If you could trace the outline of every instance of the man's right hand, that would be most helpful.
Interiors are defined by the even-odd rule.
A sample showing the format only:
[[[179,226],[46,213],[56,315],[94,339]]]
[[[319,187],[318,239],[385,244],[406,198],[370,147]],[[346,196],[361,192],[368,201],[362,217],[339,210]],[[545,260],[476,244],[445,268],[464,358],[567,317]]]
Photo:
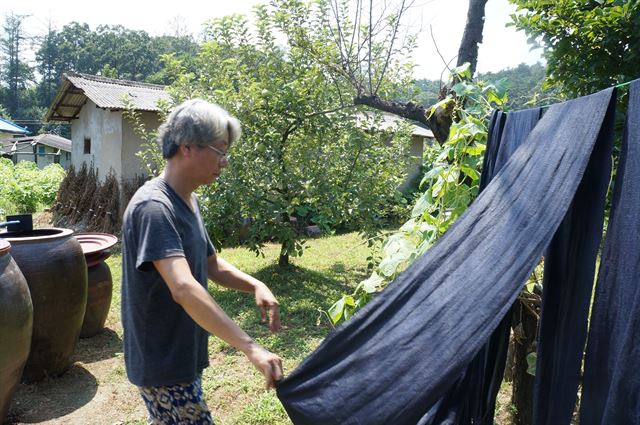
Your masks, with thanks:
[[[254,342],[249,350],[245,353],[253,365],[265,376],[267,389],[274,388],[277,381],[283,379],[282,361],[280,357],[270,352]]]

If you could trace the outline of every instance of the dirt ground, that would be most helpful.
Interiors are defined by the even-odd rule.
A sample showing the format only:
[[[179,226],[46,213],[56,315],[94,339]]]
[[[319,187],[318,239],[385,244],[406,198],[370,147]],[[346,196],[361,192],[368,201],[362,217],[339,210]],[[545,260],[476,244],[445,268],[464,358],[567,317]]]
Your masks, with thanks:
[[[92,424],[100,425],[107,424],[145,423],[146,411],[138,396],[136,388],[122,379],[124,372],[121,350],[122,345],[120,336],[114,330],[106,329],[103,333],[88,339],[80,339],[74,355],[75,361],[69,370],[59,378],[28,385],[21,383],[14,397],[7,419],[7,424]]]

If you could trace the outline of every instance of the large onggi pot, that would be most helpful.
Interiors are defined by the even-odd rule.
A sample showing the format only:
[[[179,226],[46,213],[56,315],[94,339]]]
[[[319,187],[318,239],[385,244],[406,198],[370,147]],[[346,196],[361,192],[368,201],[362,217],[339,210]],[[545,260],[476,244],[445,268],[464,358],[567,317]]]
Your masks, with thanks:
[[[111,255],[110,248],[117,244],[117,237],[111,234],[94,232],[76,233],[75,238],[81,245],[88,268],[88,290],[87,305],[80,337],[85,338],[91,337],[103,331],[111,303],[113,283],[110,268],[104,261]]]
[[[113,282],[111,272],[109,267],[105,262],[100,262],[96,264],[88,267],[88,294],[86,310],[80,336],[82,338],[86,338],[94,336],[103,331],[110,307],[111,303]]]
[[[20,380],[28,356],[31,343],[33,318],[33,308],[30,294],[26,280],[10,254],[10,244],[0,238],[0,425],[4,421],[11,399]]]
[[[33,330],[31,350],[23,375],[23,380],[27,382],[38,381],[47,377],[56,377],[64,373],[72,364],[72,355],[79,337],[87,300],[87,269],[85,260],[80,244],[74,239],[72,230],[57,228],[37,229],[27,232],[8,232],[2,235],[12,246],[12,256],[26,279],[31,295],[33,306]]]

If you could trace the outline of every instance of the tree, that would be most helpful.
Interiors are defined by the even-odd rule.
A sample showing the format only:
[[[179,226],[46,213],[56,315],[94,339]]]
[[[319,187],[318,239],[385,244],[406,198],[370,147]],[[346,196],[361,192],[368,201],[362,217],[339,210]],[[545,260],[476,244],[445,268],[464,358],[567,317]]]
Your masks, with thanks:
[[[258,252],[265,241],[272,240],[281,244],[280,265],[288,265],[289,257],[303,254],[304,239],[297,225],[314,224],[326,227],[355,222],[362,229],[378,227],[392,205],[405,168],[406,129],[391,134],[376,130],[375,117],[358,113],[349,96],[349,87],[329,75],[303,49],[290,43],[283,47],[276,45],[276,28],[282,28],[284,14],[289,18],[313,15],[318,20],[317,11],[300,2],[291,2],[274,8],[259,5],[255,9],[255,28],[250,28],[245,18],[237,15],[211,21],[206,30],[206,40],[197,59],[198,74],[184,73],[178,60],[173,62],[179,77],[172,89],[177,101],[190,97],[201,97],[219,104],[243,121],[243,137],[232,147],[233,159],[229,168],[219,181],[217,188],[208,188],[203,192],[201,205],[211,233],[218,239],[222,237],[220,229],[237,227],[243,218],[251,221],[247,237],[249,246]],[[337,54],[329,45],[317,46],[326,57]],[[382,90],[389,90],[391,86],[384,79],[380,83]],[[315,30],[324,31],[319,24]]]
[[[443,145],[434,144],[428,147],[424,155],[428,170],[422,178],[420,186],[422,190],[413,206],[409,219],[396,231],[390,233],[382,245],[382,258],[370,277],[357,285],[352,294],[346,294],[332,305],[327,314],[333,324],[349,319],[355,312],[371,300],[373,296],[384,288],[412,263],[429,249],[466,210],[478,193],[481,169],[488,133],[488,121],[493,108],[502,106],[506,99],[506,93],[503,88],[480,81],[473,83],[465,81],[467,77],[457,74],[470,72],[468,63],[451,71],[451,80],[460,82],[451,85],[451,93],[447,97],[459,119],[452,123],[450,136]]]
[[[174,75],[169,73],[165,65],[166,63],[176,59],[180,62],[186,71],[196,73],[197,69],[195,62],[195,58],[200,50],[200,46],[191,35],[184,35],[179,33],[179,27],[174,35],[164,35],[152,38],[152,50],[156,52],[159,57],[156,61],[160,67],[156,72],[146,77],[147,82],[158,84],[169,85],[174,82]]]
[[[386,2],[378,4],[371,0],[367,3],[359,0],[354,3],[346,0],[322,0],[317,3],[325,13],[322,22],[323,31],[314,34],[308,30],[317,28],[311,20],[299,17],[287,27],[291,29],[288,34],[297,46],[304,48],[319,61],[321,57],[313,48],[321,40],[333,42],[339,54],[322,64],[336,77],[345,79],[355,92],[353,104],[365,105],[429,125],[439,143],[444,143],[449,135],[453,109],[449,102],[439,105],[420,105],[410,101],[406,102],[397,101],[385,93],[377,82],[385,79],[394,80],[393,73],[410,66],[403,62],[403,56],[412,50],[416,41],[416,36],[407,32],[403,25],[403,20],[413,5],[413,1],[399,0],[394,7]],[[470,0],[467,23],[458,55],[458,64],[469,63],[470,70],[475,69],[477,58],[477,45],[481,40],[484,21],[484,6],[487,0]],[[442,100],[448,93],[446,89],[439,95]],[[290,4],[295,1],[281,0],[277,3]],[[471,77],[473,72],[463,74]]]
[[[172,54],[185,59],[196,54],[198,50],[198,46],[191,36],[168,36],[152,37],[144,31],[130,30],[119,25],[101,25],[94,31],[86,24],[72,22],[58,31],[50,27],[47,33],[40,40],[40,44],[36,54],[37,67],[42,79],[39,85],[43,101],[42,106],[48,106],[60,82],[62,75],[65,71],[74,71],[83,73],[103,75],[107,77],[159,83],[169,83],[163,69],[162,55]]]
[[[127,29],[120,25],[99,25],[95,32],[96,38],[94,55],[98,66],[102,69],[107,65],[116,72],[118,78],[139,81],[156,72],[161,66],[158,60],[158,53],[153,48],[152,38],[144,31],[136,31]]]
[[[56,43],[56,32],[49,20],[47,34],[39,38],[40,40],[40,46],[36,54],[36,68],[41,76],[41,80],[38,85],[39,102],[40,106],[46,107],[50,105],[56,93],[58,84],[59,72],[56,61],[59,54],[58,46]]]
[[[1,73],[2,81],[6,88],[4,103],[10,114],[18,118],[20,117],[21,99],[21,91],[26,89],[34,77],[32,69],[23,58],[27,39],[23,29],[23,22],[27,15],[16,15],[12,13],[5,16],[5,21],[3,27],[3,33],[0,39],[0,52],[2,55],[2,64]]]
[[[566,94],[573,96],[585,95],[613,85],[640,77],[640,0],[568,0],[557,2],[551,2],[532,0],[509,0],[518,7],[517,12],[512,17],[515,27],[525,31],[532,41],[537,42],[543,47],[548,70],[547,84],[560,87]]]
[[[530,107],[547,105],[565,99],[557,87],[549,88],[543,85],[546,77],[546,67],[539,63],[528,65],[523,63],[515,67],[493,72],[478,74],[478,79],[496,84],[506,85],[509,94],[508,100],[503,107],[507,110],[513,110],[524,109]]]

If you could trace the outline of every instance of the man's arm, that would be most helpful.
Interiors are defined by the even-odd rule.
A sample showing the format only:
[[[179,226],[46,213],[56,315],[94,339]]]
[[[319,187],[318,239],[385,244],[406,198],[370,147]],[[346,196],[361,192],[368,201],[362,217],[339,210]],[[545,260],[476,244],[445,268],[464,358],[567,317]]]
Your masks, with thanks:
[[[259,280],[241,271],[231,264],[219,256],[214,254],[208,258],[208,277],[222,286],[236,290],[254,294],[257,305],[261,313],[262,321],[265,322],[268,315],[270,331],[275,332],[280,330],[281,326],[279,314],[279,304],[277,300],[266,285]]]
[[[266,350],[250,338],[236,323],[232,321],[218,305],[208,292],[192,275],[188,263],[184,257],[170,257],[152,262],[167,285],[175,302],[181,305],[186,312],[195,322],[209,333],[218,337],[244,353],[258,370],[262,372],[266,379],[267,388],[273,388],[276,381],[282,379],[282,367],[280,357]]]

